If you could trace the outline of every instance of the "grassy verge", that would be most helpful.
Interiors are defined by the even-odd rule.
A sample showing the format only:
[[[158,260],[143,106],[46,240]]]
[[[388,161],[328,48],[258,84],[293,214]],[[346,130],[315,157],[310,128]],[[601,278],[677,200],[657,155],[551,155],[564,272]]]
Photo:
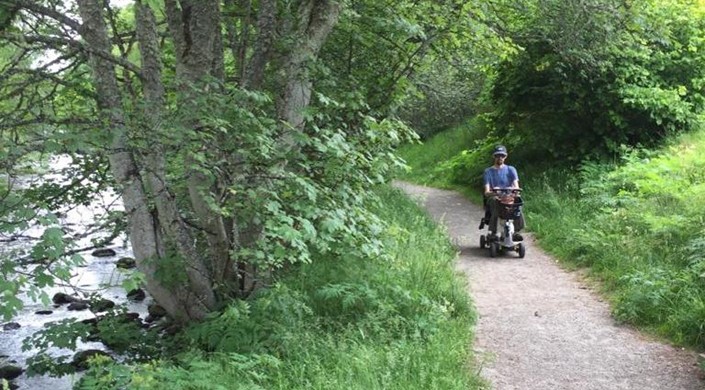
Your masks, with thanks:
[[[557,181],[536,181],[532,192],[540,195],[532,204],[528,217],[542,244],[574,266],[589,267],[593,276],[600,280],[612,303],[613,314],[619,320],[640,326],[681,345],[705,349],[705,231],[705,202],[701,195],[705,189],[705,157],[697,151],[705,150],[705,131],[682,137],[664,149],[656,151],[630,150],[619,164],[584,164],[578,177],[558,186]]]
[[[527,225],[535,234],[541,246],[561,259],[569,267],[588,268],[611,302],[615,318],[640,327],[680,345],[705,350],[705,199],[702,195],[705,189],[705,130],[675,139],[658,151],[625,150],[620,161],[608,163],[584,163],[579,171],[553,168],[547,170],[529,165],[518,165],[525,190]],[[404,178],[411,181],[442,187],[454,187],[441,180],[449,172],[437,172],[431,180],[424,170],[416,170],[417,166],[444,166],[437,163],[452,159],[444,148],[446,134],[440,134],[437,139],[426,143],[421,150],[403,149],[402,154],[413,168]],[[455,139],[454,129],[447,138]],[[416,156],[424,156],[420,163]]]
[[[140,366],[95,365],[82,381],[82,388],[124,387],[146,389],[162,388],[166,382],[173,389],[475,389],[483,386],[470,365],[472,330],[475,319],[463,280],[453,269],[455,254],[444,233],[437,228],[416,205],[396,190],[385,188],[380,191],[381,200],[376,210],[389,224],[385,237],[391,258],[372,260],[323,258],[297,269],[255,299],[234,304],[217,317],[188,331],[181,342],[190,344],[189,352],[181,355],[173,362],[152,363]]]
[[[471,145],[482,139],[485,131],[478,120],[470,120],[464,124],[453,128],[430,138],[418,144],[407,145],[401,149],[400,153],[410,167],[408,171],[400,173],[399,178],[420,184],[439,188],[456,190],[475,200],[480,198],[467,185],[458,185],[455,181],[453,169],[449,165]],[[472,179],[468,176],[468,182]]]

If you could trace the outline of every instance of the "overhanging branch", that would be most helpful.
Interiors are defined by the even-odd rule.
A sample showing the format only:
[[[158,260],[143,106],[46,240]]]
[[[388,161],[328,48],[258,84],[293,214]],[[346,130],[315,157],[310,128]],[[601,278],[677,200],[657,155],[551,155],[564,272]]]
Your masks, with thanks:
[[[124,68],[134,73],[141,81],[143,77],[141,69],[134,64],[124,59],[116,57],[109,53],[85,45],[80,41],[52,36],[24,35],[4,32],[0,34],[0,39],[4,39],[16,43],[26,43],[31,44],[40,43],[46,45],[48,48],[60,51],[67,46],[88,53],[93,54]]]
[[[52,8],[46,7],[34,1],[26,0],[0,0],[0,5],[10,7],[16,7],[30,11],[37,14],[49,17],[71,28],[77,32],[80,32],[82,25],[77,21]]]

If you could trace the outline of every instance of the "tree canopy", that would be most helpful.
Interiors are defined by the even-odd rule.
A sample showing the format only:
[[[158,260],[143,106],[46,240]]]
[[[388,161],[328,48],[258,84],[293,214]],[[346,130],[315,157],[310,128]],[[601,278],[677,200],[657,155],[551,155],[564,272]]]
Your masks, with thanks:
[[[86,202],[105,188],[115,188],[122,198],[125,212],[111,212],[105,228],[127,232],[149,292],[175,319],[184,322],[201,319],[234,297],[245,297],[266,283],[272,271],[292,263],[309,262],[313,253],[342,253],[364,257],[384,255],[376,236],[380,222],[362,206],[373,185],[387,181],[391,171],[402,164],[392,153],[395,145],[414,136],[395,115],[413,84],[412,79],[438,57],[451,62],[452,52],[478,38],[465,28],[479,22],[472,8],[458,1],[429,3],[420,8],[412,2],[336,1],[136,1],[123,9],[87,0],[74,2],[0,1],[3,13],[2,118],[3,159],[8,178],[17,176],[20,162],[60,153],[73,159],[65,178],[20,190],[22,201],[3,203],[14,210],[39,210],[55,233],[36,244],[53,250],[37,251],[28,259],[56,277],[82,261],[69,238],[61,234],[54,215],[72,204]],[[7,294],[38,286],[36,277],[20,278],[10,276],[22,264],[11,258],[5,259],[7,279],[3,289]],[[3,227],[10,237],[31,221],[25,213],[13,211],[16,218]],[[20,305],[3,304],[3,313],[9,315]]]

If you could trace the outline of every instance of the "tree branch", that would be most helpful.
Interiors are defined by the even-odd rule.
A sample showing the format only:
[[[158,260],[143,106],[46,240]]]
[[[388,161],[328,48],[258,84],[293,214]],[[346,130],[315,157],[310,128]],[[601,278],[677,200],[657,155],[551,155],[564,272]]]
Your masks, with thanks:
[[[37,2],[29,0],[0,0],[0,5],[14,7],[18,7],[22,9],[25,9],[37,14],[49,17],[71,28],[77,32],[81,32],[82,25],[77,21],[68,17],[62,13],[54,9],[42,5]]]
[[[23,42],[31,44],[40,43],[47,45],[49,48],[62,51],[62,47],[67,46],[77,49],[83,52],[93,54],[103,59],[111,62],[133,72],[141,79],[143,78],[141,69],[134,64],[124,59],[116,57],[110,53],[87,46],[79,41],[71,39],[48,36],[43,36],[33,35],[29,36],[10,33],[0,33],[0,39],[4,39],[16,43]]]

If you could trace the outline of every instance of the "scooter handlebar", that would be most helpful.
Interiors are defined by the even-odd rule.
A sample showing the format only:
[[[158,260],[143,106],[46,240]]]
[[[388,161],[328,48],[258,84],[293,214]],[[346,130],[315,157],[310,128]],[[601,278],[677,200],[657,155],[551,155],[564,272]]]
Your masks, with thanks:
[[[523,189],[519,188],[502,188],[496,187],[491,189],[492,192],[498,195],[503,194],[508,194],[519,195]]]

